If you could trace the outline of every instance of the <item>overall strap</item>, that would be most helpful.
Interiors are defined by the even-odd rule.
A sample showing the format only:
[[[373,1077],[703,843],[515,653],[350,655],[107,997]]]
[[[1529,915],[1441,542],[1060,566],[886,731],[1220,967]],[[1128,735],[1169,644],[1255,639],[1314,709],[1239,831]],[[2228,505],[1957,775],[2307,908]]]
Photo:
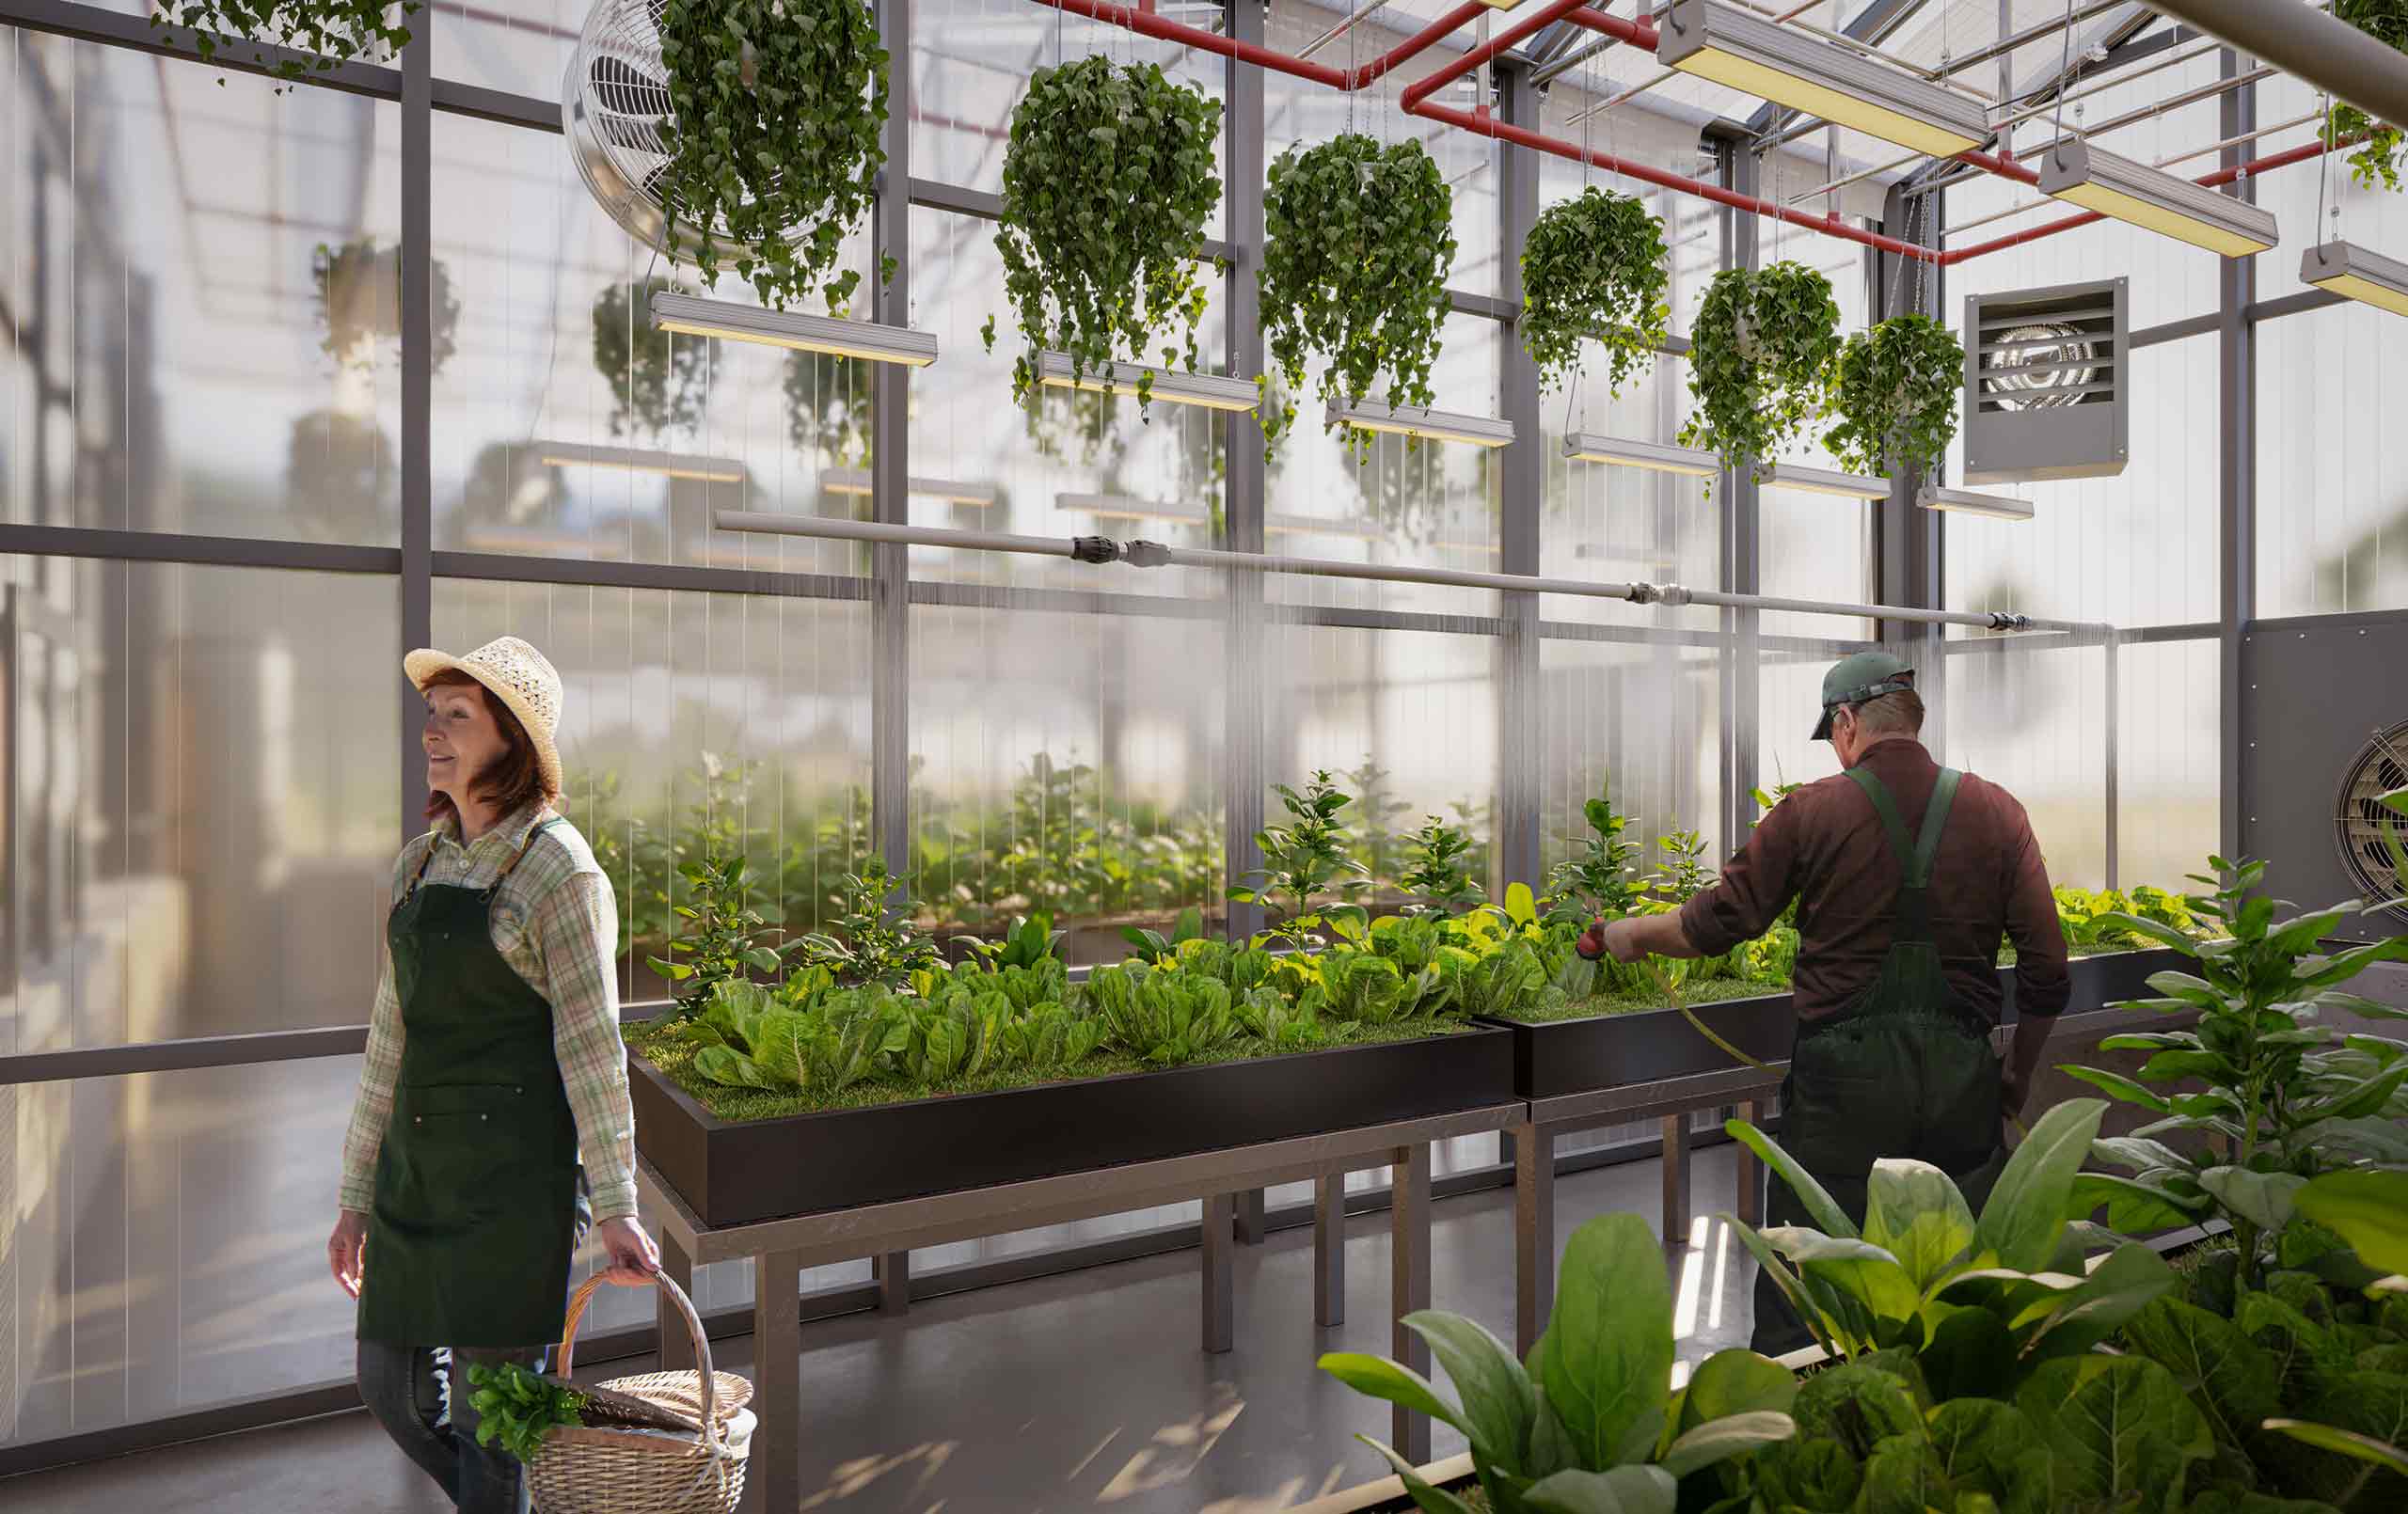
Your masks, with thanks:
[[[1902,883],[1893,911],[1894,941],[1929,941],[1927,891],[1930,871],[1962,775],[1957,770],[1941,768],[1917,836],[1910,843],[1894,798],[1878,778],[1860,765],[1846,771],[1865,794],[1880,818],[1890,848],[1901,867]]]

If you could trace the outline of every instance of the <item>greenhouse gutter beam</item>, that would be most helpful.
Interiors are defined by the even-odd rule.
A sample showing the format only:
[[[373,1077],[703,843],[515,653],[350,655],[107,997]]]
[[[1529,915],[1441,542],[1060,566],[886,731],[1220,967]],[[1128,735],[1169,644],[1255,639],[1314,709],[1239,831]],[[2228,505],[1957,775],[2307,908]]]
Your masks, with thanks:
[[[2408,56],[2328,13],[2311,7],[2268,5],[2265,0],[2149,0],[2153,9],[2179,18],[2242,53],[2272,64],[2356,107],[2381,121],[2408,121]]]
[[[714,529],[1054,557],[1096,563],[1122,560],[1138,567],[1179,566],[1576,596],[1675,607],[1698,605],[2019,631],[2052,631],[2115,636],[2112,624],[2020,617],[2003,612],[1984,613],[1791,599],[1640,583],[1600,582],[1398,564],[1378,564],[1164,545],[1145,541],[1117,542],[1099,537],[1041,537],[720,509],[713,513]]]

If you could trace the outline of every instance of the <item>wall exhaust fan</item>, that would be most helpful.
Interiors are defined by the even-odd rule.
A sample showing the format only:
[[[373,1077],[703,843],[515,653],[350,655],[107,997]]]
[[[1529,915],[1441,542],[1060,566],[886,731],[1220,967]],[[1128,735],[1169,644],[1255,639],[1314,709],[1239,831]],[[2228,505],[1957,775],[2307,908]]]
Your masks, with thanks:
[[[2375,732],[2344,775],[2338,791],[2336,818],[2336,843],[2347,875],[2370,907],[2387,907],[2394,917],[2408,921],[2408,888],[2403,888],[2402,872],[2408,869],[2408,818],[2381,802],[2383,795],[2408,788],[2408,720]]]
[[[1968,296],[1965,315],[1964,482],[1972,485],[2118,476],[2128,464],[2129,378],[2127,279],[2118,279]]]

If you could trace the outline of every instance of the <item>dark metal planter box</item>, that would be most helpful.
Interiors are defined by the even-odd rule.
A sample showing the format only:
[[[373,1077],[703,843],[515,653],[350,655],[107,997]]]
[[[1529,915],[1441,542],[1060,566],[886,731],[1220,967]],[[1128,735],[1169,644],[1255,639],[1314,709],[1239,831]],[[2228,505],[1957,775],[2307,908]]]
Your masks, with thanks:
[[[1516,1096],[1537,1099],[1726,1070],[1735,1065],[1728,1055],[1697,1032],[1676,1010],[1664,1009],[1539,1023],[1488,1019],[1513,1033]],[[2069,1011],[2094,1010],[2124,1000],[2153,996],[2145,982],[2154,972],[2184,967],[2190,959],[2169,948],[2090,955],[2071,960]],[[1719,1035],[1751,1056],[1769,1062],[1789,1057],[1795,1023],[1792,995],[1783,992],[1690,1006],[1694,1014]],[[1998,969],[2006,994],[2007,1018],[2014,1018],[2014,969]]]
[[[1009,1183],[1496,1105],[1514,1098],[1513,1036],[1505,1030],[1475,1027],[1456,1034],[1058,1082],[990,1094],[967,1095],[745,1122],[720,1120],[640,1055],[628,1056],[638,1149],[705,1225],[721,1226]]]

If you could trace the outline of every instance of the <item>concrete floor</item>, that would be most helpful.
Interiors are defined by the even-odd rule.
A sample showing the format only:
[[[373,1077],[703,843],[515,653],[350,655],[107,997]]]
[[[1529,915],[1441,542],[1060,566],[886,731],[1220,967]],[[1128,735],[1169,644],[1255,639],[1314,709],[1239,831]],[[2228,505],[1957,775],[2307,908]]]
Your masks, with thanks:
[[[1386,1353],[1386,1219],[1370,1214],[1349,1223],[1349,1322],[1324,1331],[1311,1324],[1310,1230],[1289,1230],[1236,1254],[1237,1348],[1212,1357],[1199,1352],[1196,1253],[1180,1253],[920,1303],[900,1320],[863,1315],[805,1327],[806,1508],[854,1514],[974,1514],[1102,1508],[1128,1514],[1237,1514],[1279,1508],[1376,1476],[1384,1468],[1354,1434],[1386,1435],[1388,1407],[1354,1395],[1313,1368],[1318,1353],[1338,1348]],[[363,1414],[355,1413],[0,1482],[0,1507],[55,1514],[118,1514],[141,1507],[266,1514],[339,1509],[347,1514],[439,1514],[450,1506]],[[1439,1203],[1433,1236],[1434,1301],[1512,1339],[1512,1191],[1499,1190]],[[1719,1222],[1700,1223],[1701,1245],[1672,1253],[1684,1361],[1746,1341],[1752,1264]],[[1620,1207],[1655,1218],[1660,1169],[1650,1160],[1566,1177],[1557,1185],[1562,1235],[1591,1215]],[[1696,1205],[1708,1214],[1729,1205],[1734,1149],[1724,1145],[1693,1157]],[[721,1364],[746,1372],[750,1341],[723,1342]],[[649,1364],[625,1361],[602,1367],[596,1377],[643,1370]],[[1440,1427],[1438,1453],[1460,1450],[1460,1440]]]

